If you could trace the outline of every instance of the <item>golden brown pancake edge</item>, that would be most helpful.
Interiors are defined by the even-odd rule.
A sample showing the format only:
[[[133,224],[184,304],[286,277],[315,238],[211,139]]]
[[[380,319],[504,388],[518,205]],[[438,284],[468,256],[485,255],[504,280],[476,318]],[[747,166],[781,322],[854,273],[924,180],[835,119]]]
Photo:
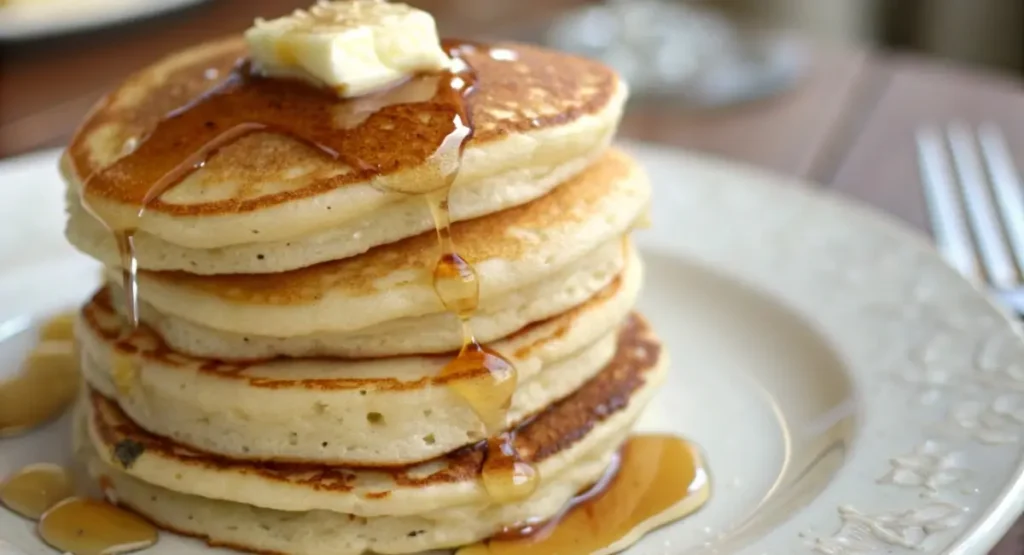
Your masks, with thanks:
[[[114,401],[90,389],[87,397],[91,407],[91,425],[107,448],[116,450],[121,444],[143,453],[155,453],[184,464],[261,476],[268,479],[325,490],[350,491],[357,471],[373,470],[388,473],[397,486],[416,487],[474,479],[479,475],[486,449],[483,444],[464,447],[431,462],[443,462],[441,469],[424,477],[415,471],[419,465],[398,467],[357,467],[327,466],[311,463],[266,463],[231,459],[198,451],[146,431],[129,419]],[[515,427],[515,444],[524,461],[538,463],[571,447],[598,424],[627,406],[634,392],[644,385],[647,373],[657,367],[662,353],[661,344],[643,318],[634,312],[621,329],[616,353],[602,371],[572,394],[550,405]]]
[[[621,85],[614,71],[596,61],[514,42],[480,46],[465,56],[480,78],[472,103],[476,133],[468,145],[469,149],[513,135],[561,126],[605,108]],[[202,44],[169,56],[132,76],[97,105],[84,122],[65,153],[65,170],[81,183],[122,156],[124,143],[144,137],[165,115],[197,98],[220,82],[209,77],[226,75],[248,52],[242,39],[234,37]],[[209,214],[244,213],[324,193],[368,179],[361,171],[337,175],[337,163],[293,139],[270,133],[253,133],[214,153],[203,169],[204,180],[245,184],[273,180],[300,165],[313,168],[310,181],[295,189],[189,204],[158,202],[147,205],[148,210],[183,216]],[[397,136],[387,125],[396,118],[417,118],[415,105],[388,106],[351,131],[358,136],[351,143],[356,156],[362,148],[369,152],[388,152],[387,161],[378,168],[376,175],[388,175],[420,165],[434,150],[416,142],[416,137],[431,135],[429,128],[413,136]],[[149,185],[137,185],[90,189],[90,195],[139,207]],[[487,55],[489,47],[515,51],[517,60],[505,61]],[[430,125],[451,125],[435,118]],[[123,176],[122,185],[131,181],[130,176]]]

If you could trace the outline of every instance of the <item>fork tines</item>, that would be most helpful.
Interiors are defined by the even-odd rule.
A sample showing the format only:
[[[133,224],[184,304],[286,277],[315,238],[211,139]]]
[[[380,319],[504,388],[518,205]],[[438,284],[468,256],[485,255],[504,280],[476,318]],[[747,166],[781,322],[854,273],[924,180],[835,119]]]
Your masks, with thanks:
[[[1019,293],[1024,281],[1024,188],[1003,134],[996,125],[989,123],[979,126],[976,131],[962,123],[954,123],[944,130],[934,125],[921,128],[917,133],[919,160],[932,227],[940,250],[949,263],[970,279],[987,282],[991,287],[1004,294]]]

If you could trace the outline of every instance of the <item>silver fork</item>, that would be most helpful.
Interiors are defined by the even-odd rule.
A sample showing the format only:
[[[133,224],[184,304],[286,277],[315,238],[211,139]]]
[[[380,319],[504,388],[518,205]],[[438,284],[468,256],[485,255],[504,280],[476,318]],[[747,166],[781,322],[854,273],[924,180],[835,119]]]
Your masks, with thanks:
[[[919,129],[916,136],[921,174],[932,228],[939,250],[947,261],[963,275],[974,282],[985,285],[1007,306],[1024,316],[1024,186],[1012,159],[1005,137],[996,124],[986,123],[974,129],[964,123],[954,123],[943,129],[932,124]]]

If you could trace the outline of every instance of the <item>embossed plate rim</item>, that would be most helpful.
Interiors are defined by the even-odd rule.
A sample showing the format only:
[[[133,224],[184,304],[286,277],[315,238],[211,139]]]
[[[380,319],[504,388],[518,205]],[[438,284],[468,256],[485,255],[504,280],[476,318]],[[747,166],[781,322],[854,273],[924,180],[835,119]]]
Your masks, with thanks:
[[[748,284],[756,288],[763,286],[794,311],[826,329],[831,307],[812,309],[800,306],[814,286],[809,257],[821,254],[821,277],[838,272],[855,270],[835,254],[834,248],[855,246],[873,234],[884,241],[875,252],[858,254],[882,262],[885,251],[914,257],[900,262],[904,267],[911,262],[921,264],[922,280],[933,280],[919,292],[936,298],[904,300],[902,307],[926,312],[940,306],[963,302],[981,316],[975,325],[986,324],[1016,355],[1015,362],[989,369],[991,373],[1017,371],[1015,386],[1024,386],[1024,335],[1021,325],[982,291],[959,276],[940,259],[927,237],[885,213],[796,179],[739,163],[650,144],[630,143],[624,145],[644,162],[656,183],[656,209],[668,205],[677,210],[671,243],[657,239],[639,242],[642,247],[653,244],[681,250],[684,254],[741,279],[753,275],[764,280]],[[1013,463],[993,500],[974,510],[969,524],[946,525],[948,520],[965,515],[961,506],[951,515],[933,515],[927,511],[944,506],[941,501],[917,510],[906,507],[908,501],[935,497],[934,493],[914,488],[897,492],[883,487],[884,474],[858,487],[875,492],[875,503],[884,502],[868,516],[840,502],[832,505],[832,516],[808,518],[808,512],[827,510],[826,501],[836,494],[838,479],[871,468],[856,457],[872,449],[859,438],[846,465],[817,498],[756,544],[743,549],[742,553],[785,554],[807,552],[831,555],[856,555],[872,553],[946,553],[961,555],[986,553],[998,542],[1024,509],[1024,458],[1019,447],[1024,439],[1024,411],[1016,414]],[[768,230],[792,244],[771,243],[769,249],[743,251],[739,233],[723,239],[712,234],[698,240],[689,241],[686,231],[714,230],[729,235],[729,224],[743,226],[743,234]],[[918,373],[937,383],[904,383],[905,389],[954,386],[935,373],[937,361],[910,361],[876,377],[897,389],[894,379],[919,362]],[[784,275],[786,256],[799,255],[801,275]],[[878,466],[902,456],[903,452],[879,454]],[[930,441],[928,428],[940,422],[930,422],[919,429],[925,445]],[[868,421],[874,415],[861,397],[859,410]],[[854,377],[861,380],[872,373],[854,365]],[[961,371],[962,376],[972,385],[980,379],[978,374]],[[787,285],[802,289],[798,295],[772,286]],[[838,234],[810,239],[809,231]],[[832,249],[804,250],[815,242]],[[986,392],[994,405],[1001,398],[992,391]],[[957,408],[950,399],[944,412],[954,413]],[[655,214],[655,226],[665,224]],[[756,242],[763,248],[765,236]],[[905,445],[907,452],[918,446]],[[970,446],[979,451],[978,441]],[[966,330],[980,333],[980,327]],[[682,175],[688,182],[677,183]]]

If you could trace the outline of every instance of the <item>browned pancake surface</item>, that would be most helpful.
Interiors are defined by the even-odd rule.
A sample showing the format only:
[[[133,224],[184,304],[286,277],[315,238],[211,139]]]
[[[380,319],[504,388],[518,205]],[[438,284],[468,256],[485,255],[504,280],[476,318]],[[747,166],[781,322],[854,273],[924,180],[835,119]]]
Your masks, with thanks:
[[[145,277],[173,285],[202,291],[229,301],[269,305],[291,305],[317,302],[327,290],[342,291],[351,296],[369,295],[387,287],[380,284],[381,279],[393,273],[407,272],[411,280],[429,281],[439,254],[436,233],[432,231],[397,242],[380,246],[355,257],[323,263],[292,271],[274,274],[233,274],[201,276],[184,272],[139,272]],[[635,162],[622,152],[612,149],[580,174],[533,202],[479,218],[452,224],[452,235],[461,256],[474,265],[490,259],[516,260],[536,245],[520,234],[506,232],[511,229],[542,229],[584,221],[597,215],[601,209],[601,202],[621,182],[639,170]]]
[[[276,364],[287,365],[290,359],[238,361],[230,362],[198,358],[176,352],[151,328],[142,324],[129,335],[125,335],[121,317],[115,311],[109,289],[103,288],[81,310],[82,321],[98,336],[113,343],[113,348],[121,352],[134,354],[144,359],[172,367],[196,369],[201,373],[232,380],[244,380],[252,387],[271,389],[299,388],[334,391],[359,389],[365,391],[395,391],[419,389],[429,386],[442,386],[454,379],[470,379],[487,373],[488,369],[480,368],[454,376],[427,377],[414,381],[404,381],[394,378],[344,378],[288,379],[283,374],[276,378],[250,375],[249,369],[257,365],[265,367]],[[514,341],[542,326],[552,326],[552,333],[534,339],[516,349],[515,356],[523,360],[548,343],[564,336],[581,316],[614,296],[623,285],[621,275],[583,303],[560,314],[530,324],[506,337],[506,341]],[[444,354],[427,354],[407,356],[428,357],[448,361],[458,353],[453,352]],[[369,359],[352,359],[317,357],[327,363],[343,363]],[[398,357],[376,357],[380,359]]]
[[[217,151],[194,177],[200,189],[209,184],[212,198],[180,204],[165,198],[147,204],[147,210],[184,215],[246,212],[329,191],[350,184],[420,166],[451,129],[450,117],[438,117],[438,106],[428,103],[388,105],[354,128],[337,130],[344,138],[346,155],[361,159],[374,169],[356,170],[346,167],[346,173],[338,174],[340,164],[292,138],[266,132],[252,133]],[[491,142],[511,134],[562,125],[605,108],[618,87],[617,78],[609,68],[593,61],[522,44],[477,45],[464,56],[479,78],[471,104],[476,133],[469,146]],[[142,139],[170,112],[186,105],[217,86],[248,53],[243,40],[236,38],[196,46],[163,60],[134,76],[112,93],[91,113],[68,149],[68,157],[75,175],[82,180],[108,167],[125,152],[125,144]],[[137,206],[142,204],[150,184],[116,172],[100,186],[89,189],[89,194]],[[492,57],[492,47],[514,54]],[[225,192],[224,183],[235,184],[235,189]]]
[[[460,449],[439,459],[408,468],[382,468],[328,467],[309,464],[260,463],[234,460],[199,452],[145,431],[129,419],[114,402],[93,391],[90,396],[93,412],[93,426],[106,446],[129,445],[134,450],[176,460],[183,464],[252,475],[318,490],[351,491],[358,480],[357,472],[379,472],[388,474],[397,486],[415,487],[475,479],[481,470],[486,448],[481,444]],[[645,383],[647,372],[655,368],[661,355],[661,346],[645,321],[634,314],[622,329],[616,354],[601,372],[569,397],[557,402],[518,427],[515,438],[517,450],[526,462],[540,462],[572,446],[594,427],[626,406],[635,391]],[[368,496],[387,496],[388,491]],[[424,468],[438,469],[424,473]]]

